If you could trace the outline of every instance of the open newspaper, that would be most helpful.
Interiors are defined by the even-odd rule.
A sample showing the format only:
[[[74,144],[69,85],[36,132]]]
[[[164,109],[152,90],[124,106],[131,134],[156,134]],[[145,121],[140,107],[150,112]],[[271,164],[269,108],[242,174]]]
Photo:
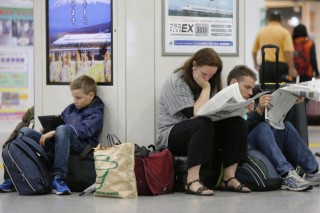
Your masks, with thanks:
[[[209,117],[212,121],[216,121],[231,117],[239,116],[243,116],[246,111],[246,107],[251,103],[257,98],[268,92],[262,92],[249,99],[246,100],[242,97],[238,83],[236,83],[226,87],[220,91],[215,95],[198,110],[195,117],[202,116]]]
[[[279,88],[274,92],[272,94],[272,98],[270,104],[266,107],[265,112],[265,118],[268,123],[273,127],[277,129],[284,129],[283,121],[285,118],[288,112],[296,102],[298,96],[300,96],[317,101],[320,101],[320,80],[316,80],[312,81],[303,82],[298,84],[294,84]]]
[[[304,82],[298,84],[294,84],[282,87],[273,92],[271,101],[265,109],[265,118],[268,123],[273,127],[277,129],[283,129],[284,127],[283,122],[288,112],[296,102],[298,96],[300,96],[317,101],[320,101],[320,80],[316,80],[312,81]],[[238,83],[236,83],[224,88],[215,95],[198,110],[195,117],[202,116],[209,117],[212,121],[216,121],[231,117],[238,116],[243,116],[246,111],[246,107],[251,103],[257,98],[269,92],[268,91],[262,92],[249,99],[246,100],[242,97]]]

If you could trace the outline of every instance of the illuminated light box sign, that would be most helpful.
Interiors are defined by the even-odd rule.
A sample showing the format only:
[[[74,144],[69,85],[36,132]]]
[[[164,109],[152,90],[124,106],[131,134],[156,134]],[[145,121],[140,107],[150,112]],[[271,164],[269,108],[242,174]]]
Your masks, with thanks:
[[[68,84],[77,77],[83,75],[88,75],[95,79],[98,85],[113,85],[112,54],[112,0],[47,0],[46,4],[47,12],[47,85],[54,85]]]

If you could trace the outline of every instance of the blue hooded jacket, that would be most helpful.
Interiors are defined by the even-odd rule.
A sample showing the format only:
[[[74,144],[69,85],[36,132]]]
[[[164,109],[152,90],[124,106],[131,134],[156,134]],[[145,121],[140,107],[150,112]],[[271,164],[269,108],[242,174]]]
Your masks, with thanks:
[[[85,143],[90,144],[95,147],[99,144],[98,137],[102,130],[103,126],[103,122],[104,104],[102,100],[97,96],[95,96],[90,105],[86,107],[81,109],[77,109],[73,103],[67,106],[61,114],[66,125],[70,126],[74,131],[80,141]]]

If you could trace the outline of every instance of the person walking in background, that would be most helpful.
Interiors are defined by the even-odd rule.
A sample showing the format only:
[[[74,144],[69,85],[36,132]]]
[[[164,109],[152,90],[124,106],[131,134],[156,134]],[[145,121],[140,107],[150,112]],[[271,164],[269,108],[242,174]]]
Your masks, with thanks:
[[[312,40],[308,37],[308,33],[306,27],[302,24],[300,24],[293,28],[293,34],[292,36],[295,50],[294,55],[294,61],[295,67],[298,73],[300,82],[309,81],[314,77],[319,77],[318,64],[317,66],[316,50],[314,41]]]
[[[261,79],[261,68],[258,62],[257,54],[263,45],[270,44],[279,45],[279,56],[278,75],[278,79],[281,83],[282,81],[286,82],[290,81],[289,76],[293,78],[297,76],[297,72],[294,66],[293,56],[294,48],[292,38],[290,32],[281,25],[282,15],[280,11],[274,10],[269,12],[268,19],[268,23],[266,27],[260,30],[256,37],[253,47],[252,52],[253,59],[255,68],[259,71],[260,81]],[[265,82],[275,82],[275,60],[275,54],[274,49],[266,49],[265,62],[265,69],[264,78]]]

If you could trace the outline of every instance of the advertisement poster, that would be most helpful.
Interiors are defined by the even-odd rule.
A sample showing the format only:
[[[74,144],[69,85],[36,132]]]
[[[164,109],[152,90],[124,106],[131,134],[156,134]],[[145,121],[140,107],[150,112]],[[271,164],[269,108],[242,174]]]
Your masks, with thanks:
[[[21,89],[15,88],[0,88],[0,119],[1,121],[20,120],[23,115],[28,108],[28,97],[29,99],[28,93],[28,89],[26,88]]]
[[[33,46],[33,10],[31,9],[16,8],[12,8],[0,7],[0,45],[7,46]]]
[[[48,52],[47,63],[48,68],[47,79],[47,85],[53,85],[68,84],[77,77],[83,75],[87,75],[95,79],[98,85],[113,85],[112,58],[112,0],[72,0],[68,1],[62,0],[47,0],[47,47]]]
[[[238,6],[236,0],[187,0],[183,1],[179,0],[163,0],[163,9],[164,13],[163,28],[163,55],[190,55],[202,48],[207,47],[211,47],[217,51],[221,55],[238,55]]]
[[[29,8],[21,8],[11,7],[0,7],[0,86],[0,119],[3,124],[7,124],[2,121],[15,121],[21,119],[23,114],[33,102],[32,97],[29,93],[33,93],[33,88],[29,81],[33,74],[32,72],[33,68],[33,46],[34,42],[33,15],[33,9]]]
[[[2,88],[5,87],[12,88],[16,87],[17,88],[27,88],[28,86],[28,65],[27,60],[28,62],[28,56],[26,51],[20,51],[0,50],[0,84]]]

